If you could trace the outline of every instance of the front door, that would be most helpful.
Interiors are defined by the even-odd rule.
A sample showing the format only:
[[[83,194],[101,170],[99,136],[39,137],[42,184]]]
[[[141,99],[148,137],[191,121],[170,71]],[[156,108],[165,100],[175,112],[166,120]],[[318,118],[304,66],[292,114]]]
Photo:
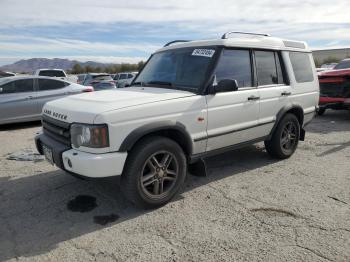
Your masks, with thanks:
[[[215,73],[217,83],[223,79],[233,79],[238,81],[238,90],[230,92],[217,93],[213,95],[207,95],[208,117],[207,135],[208,135],[207,151],[209,151],[253,140],[262,136],[258,123],[259,117],[259,108],[260,98],[259,91],[254,84],[251,50],[224,49],[221,55]]]
[[[34,90],[33,79],[21,79],[6,83],[0,86],[0,122],[4,123],[25,120],[33,118],[38,116],[36,109],[36,93]]]

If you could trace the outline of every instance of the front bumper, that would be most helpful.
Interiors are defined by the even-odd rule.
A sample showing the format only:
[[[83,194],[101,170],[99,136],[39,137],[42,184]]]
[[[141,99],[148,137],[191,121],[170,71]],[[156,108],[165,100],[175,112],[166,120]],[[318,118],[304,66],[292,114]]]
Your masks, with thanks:
[[[127,152],[115,152],[111,153],[95,154],[83,152],[73,149],[60,143],[44,134],[40,134],[35,137],[35,141],[37,149],[40,154],[43,154],[42,144],[43,144],[52,150],[53,161],[56,166],[68,172],[86,177],[97,178],[107,177],[121,175],[122,173],[127,156]]]

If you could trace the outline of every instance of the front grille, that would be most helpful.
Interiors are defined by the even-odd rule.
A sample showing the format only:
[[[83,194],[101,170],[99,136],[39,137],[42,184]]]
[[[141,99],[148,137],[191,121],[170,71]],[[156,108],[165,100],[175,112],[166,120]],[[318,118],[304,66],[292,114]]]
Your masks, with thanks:
[[[60,121],[47,116],[43,115],[42,122],[43,129],[43,133],[48,136],[57,141],[69,146],[71,145],[70,130],[70,124],[65,122]]]

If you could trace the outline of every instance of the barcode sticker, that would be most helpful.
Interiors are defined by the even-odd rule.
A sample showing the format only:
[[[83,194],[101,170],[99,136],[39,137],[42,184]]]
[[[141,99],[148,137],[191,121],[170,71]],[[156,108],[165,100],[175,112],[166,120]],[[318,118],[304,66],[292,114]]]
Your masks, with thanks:
[[[216,50],[208,49],[194,49],[192,55],[195,56],[202,56],[211,58],[214,55],[215,51]]]

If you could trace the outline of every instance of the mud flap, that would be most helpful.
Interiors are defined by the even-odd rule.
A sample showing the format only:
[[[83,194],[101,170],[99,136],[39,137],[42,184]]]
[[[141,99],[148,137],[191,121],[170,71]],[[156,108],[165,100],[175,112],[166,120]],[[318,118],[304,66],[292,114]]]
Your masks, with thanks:
[[[203,159],[199,159],[199,160],[192,164],[189,164],[188,169],[189,173],[195,176],[203,176],[203,177],[207,176],[207,167],[205,161]]]
[[[300,134],[300,139],[298,140],[303,141],[305,140],[305,133],[306,133],[304,129],[302,128],[301,127]]]

